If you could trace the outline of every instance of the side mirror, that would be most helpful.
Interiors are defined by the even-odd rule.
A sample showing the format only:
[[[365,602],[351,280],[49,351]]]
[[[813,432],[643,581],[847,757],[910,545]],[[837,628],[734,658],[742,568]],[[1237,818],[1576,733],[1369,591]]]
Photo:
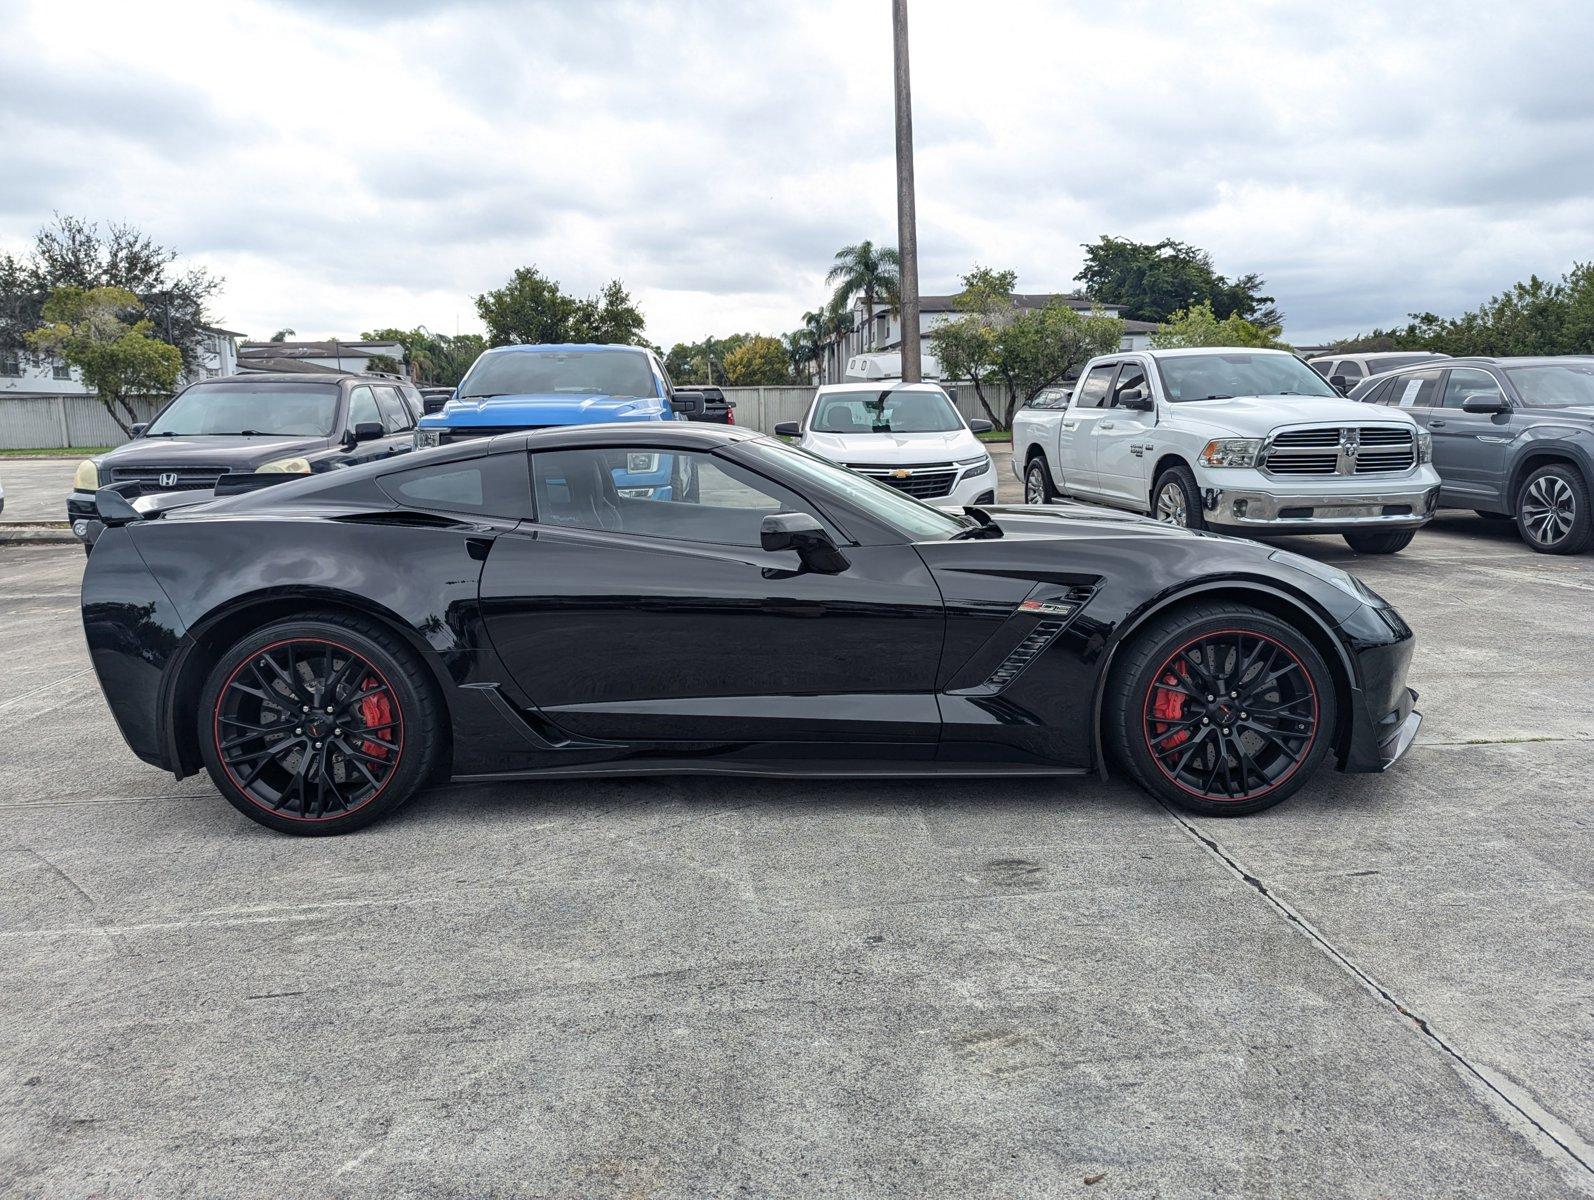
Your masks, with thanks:
[[[1144,389],[1139,387],[1130,388],[1119,394],[1115,406],[1121,409],[1132,411],[1152,411],[1154,407],[1154,402]]]
[[[148,423],[140,423],[132,424],[129,429],[129,434],[131,438],[137,438],[141,436],[148,427]]]
[[[798,422],[778,422],[774,428],[774,433],[778,436],[796,438],[801,436],[800,426]]]
[[[704,393],[697,391],[685,391],[677,390],[672,395],[669,403],[673,411],[690,419],[702,418],[706,411],[706,403]]]
[[[984,433],[993,431],[995,427],[993,422],[987,419],[979,418],[969,419],[968,424],[971,431],[976,434]]]
[[[1463,400],[1462,407],[1463,411],[1476,414],[1497,414],[1509,411],[1509,407],[1502,397],[1498,395],[1490,396],[1482,394],[1468,396]]]
[[[1332,387],[1343,395],[1348,393],[1350,389],[1350,383],[1346,376],[1342,375],[1335,375],[1328,378],[1328,381]]]
[[[106,487],[96,490],[94,504],[97,516],[107,527],[116,527],[140,520],[141,516],[125,495],[111,487]]]
[[[837,574],[847,569],[850,564],[817,519],[806,513],[785,512],[766,515],[761,521],[761,545],[764,550],[771,552],[795,550],[806,569],[822,574]]]
[[[353,432],[354,442],[359,443],[380,439],[386,435],[386,428],[379,422],[359,422],[354,425]]]
[[[436,395],[423,397],[423,410],[425,414],[430,415],[441,411],[444,407],[453,397],[452,391],[448,396]]]

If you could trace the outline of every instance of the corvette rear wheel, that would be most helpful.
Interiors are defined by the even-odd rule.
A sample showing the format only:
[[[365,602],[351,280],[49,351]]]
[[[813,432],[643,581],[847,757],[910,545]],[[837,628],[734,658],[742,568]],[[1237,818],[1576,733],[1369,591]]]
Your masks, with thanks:
[[[1241,604],[1192,605],[1158,619],[1128,646],[1109,687],[1106,717],[1109,744],[1142,788],[1162,799],[1204,815],[1242,815],[1271,807],[1298,791],[1313,775],[1331,746],[1336,700],[1334,679],[1316,649],[1296,628],[1268,613]]]
[[[241,813],[275,830],[310,835],[341,833],[365,826],[408,800],[430,776],[438,753],[440,710],[429,679],[409,648],[381,627],[336,615],[274,624],[243,639],[224,654],[204,688],[199,707],[199,739],[205,764],[217,788]]]

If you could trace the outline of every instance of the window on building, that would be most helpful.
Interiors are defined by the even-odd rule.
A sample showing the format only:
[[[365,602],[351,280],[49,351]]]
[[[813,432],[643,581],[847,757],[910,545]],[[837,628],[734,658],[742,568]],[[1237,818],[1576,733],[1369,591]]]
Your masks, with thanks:
[[[71,376],[70,368],[65,362],[57,361],[52,364],[52,377],[56,380],[70,380]]]
[[[0,376],[20,377],[21,373],[21,367],[20,358],[15,355],[0,355]]]

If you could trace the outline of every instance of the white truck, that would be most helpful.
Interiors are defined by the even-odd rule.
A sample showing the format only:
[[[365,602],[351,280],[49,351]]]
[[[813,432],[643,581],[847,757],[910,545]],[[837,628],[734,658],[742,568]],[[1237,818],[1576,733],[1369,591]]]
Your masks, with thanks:
[[[1248,536],[1340,533],[1357,552],[1387,554],[1403,549],[1436,511],[1440,480],[1432,465],[1431,436],[1401,410],[1371,407],[1342,398],[1310,367],[1285,350],[1194,348],[1122,352],[1089,361],[1071,395],[1046,394],[1014,416],[1013,470],[1024,483],[1025,503],[1043,504],[1063,495],[1147,514],[1167,523]]]

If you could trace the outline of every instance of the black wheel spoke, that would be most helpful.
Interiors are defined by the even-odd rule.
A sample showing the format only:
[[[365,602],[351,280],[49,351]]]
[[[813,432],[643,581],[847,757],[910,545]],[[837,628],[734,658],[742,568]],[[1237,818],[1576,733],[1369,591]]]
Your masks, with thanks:
[[[236,668],[216,700],[216,752],[235,785],[260,807],[296,819],[314,820],[352,811],[375,797],[391,780],[403,749],[403,724],[395,693],[371,662],[345,646],[324,639],[310,638],[280,643],[253,654]]]

